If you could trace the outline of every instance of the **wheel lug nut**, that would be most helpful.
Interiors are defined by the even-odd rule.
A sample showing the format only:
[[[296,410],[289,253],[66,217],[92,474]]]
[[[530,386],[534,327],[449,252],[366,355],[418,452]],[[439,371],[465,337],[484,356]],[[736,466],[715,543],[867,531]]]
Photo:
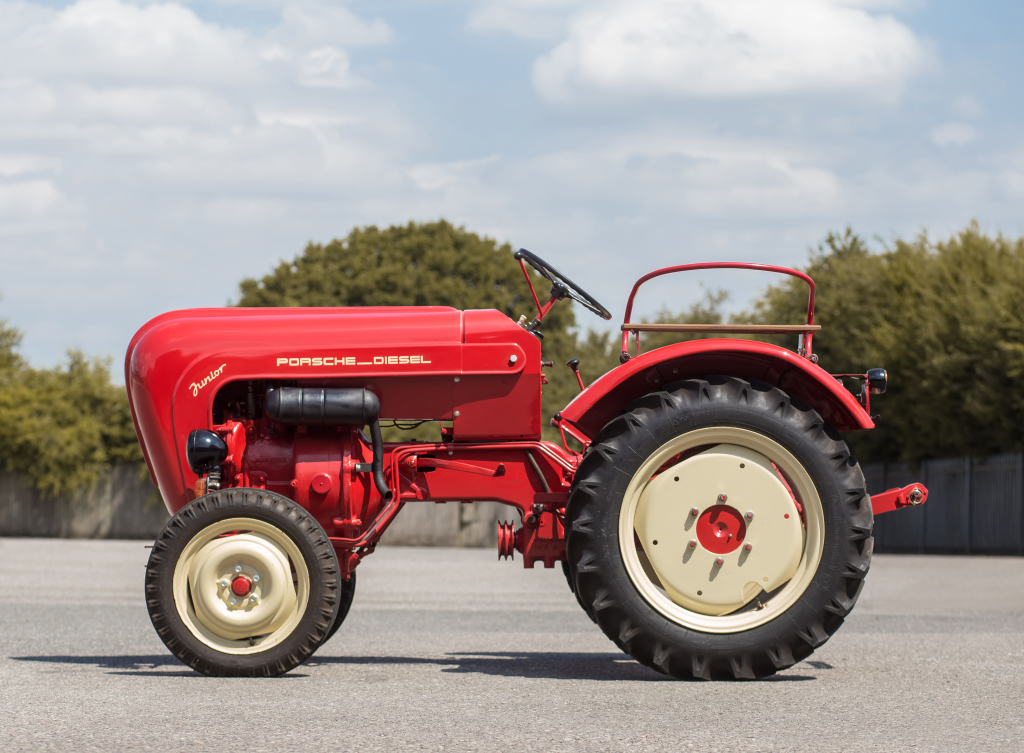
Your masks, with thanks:
[[[233,598],[231,598],[230,601],[231,605],[236,605],[237,603],[237,599]]]
[[[259,582],[260,578],[260,576],[259,574],[255,574],[253,577],[253,581],[255,582]]]
[[[688,544],[690,548],[696,548],[697,544],[697,540],[691,539]]]
[[[257,597],[255,595],[251,595],[249,599],[250,602],[254,603],[257,601]]]
[[[727,501],[728,497],[725,493],[721,493],[718,497],[719,502],[723,502]]]
[[[716,557],[715,562],[714,561],[715,566],[721,566],[725,563],[724,562],[723,558],[719,557],[717,559]]]
[[[226,579],[219,581],[219,585],[222,587],[228,587],[229,583]]]
[[[748,520],[752,520],[754,516],[753,510],[752,512],[748,510],[745,514],[746,519]]]
[[[239,565],[237,565],[234,569],[236,573],[241,573],[242,571],[242,567]]]
[[[699,512],[698,508],[695,507],[691,509],[690,513],[692,516],[696,516],[700,513]]]
[[[744,550],[748,552],[752,551],[752,544],[747,542],[744,546]]]

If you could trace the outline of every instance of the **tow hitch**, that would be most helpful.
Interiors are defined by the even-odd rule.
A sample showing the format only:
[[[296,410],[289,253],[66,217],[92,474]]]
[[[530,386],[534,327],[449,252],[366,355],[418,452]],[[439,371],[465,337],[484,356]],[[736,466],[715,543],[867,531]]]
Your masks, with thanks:
[[[876,495],[871,495],[872,512],[875,516],[903,508],[923,505],[927,501],[928,491],[924,484],[914,483],[902,488],[894,488]]]

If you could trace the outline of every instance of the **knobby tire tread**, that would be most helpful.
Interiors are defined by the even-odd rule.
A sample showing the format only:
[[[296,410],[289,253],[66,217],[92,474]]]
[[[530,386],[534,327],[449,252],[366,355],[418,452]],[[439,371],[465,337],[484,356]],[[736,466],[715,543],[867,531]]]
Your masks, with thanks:
[[[194,500],[172,516],[156,540],[147,565],[145,588],[147,606],[154,628],[172,654],[188,666],[204,675],[222,677],[266,677],[282,675],[307,660],[324,642],[337,617],[342,590],[338,561],[327,534],[316,520],[298,504],[278,494],[258,489],[235,488],[215,491]],[[191,540],[210,524],[232,517],[249,517],[272,523],[289,535],[305,558],[310,580],[309,600],[305,613],[291,634],[265,652],[243,655],[220,652],[197,639],[178,616],[173,597],[173,573],[180,554]]]
[[[339,605],[337,615],[322,642],[327,643],[339,629],[347,616],[354,598],[356,586],[356,573],[352,572],[347,580],[342,579],[339,597]]]
[[[567,579],[585,611],[620,649],[654,670],[681,679],[754,679],[766,677],[805,659],[835,633],[858,600],[873,552],[873,518],[863,473],[839,433],[804,401],[764,382],[722,376],[680,381],[637,399],[602,429],[584,454],[572,485],[567,511]],[[618,543],[618,521],[625,490],[640,465],[663,444],[687,431],[714,426],[734,426],[760,432],[786,447],[810,473],[822,502],[825,519],[824,548],[815,576],[796,603],[770,622],[737,634],[711,634],[683,627],[654,610],[635,589],[623,565]]]

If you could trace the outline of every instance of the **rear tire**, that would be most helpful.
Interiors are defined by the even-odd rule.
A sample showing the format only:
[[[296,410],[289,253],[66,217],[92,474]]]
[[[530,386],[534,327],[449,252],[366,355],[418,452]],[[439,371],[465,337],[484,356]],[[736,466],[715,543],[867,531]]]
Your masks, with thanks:
[[[862,472],[837,431],[803,401],[766,383],[729,377],[682,381],[638,399],[601,431],[586,452],[575,477],[567,510],[567,551],[569,576],[582,606],[614,643],[645,666],[681,679],[753,679],[771,675],[807,657],[834,634],[858,599],[871,559],[873,518]],[[729,456],[728,451],[754,458],[765,478],[786,490],[785,503],[793,502],[802,534],[787,514],[788,541],[796,541],[800,552],[774,551],[776,537],[756,538],[757,527],[782,516],[751,517],[722,565],[697,540],[699,518],[687,519],[690,504],[726,506],[722,498],[690,500],[707,483],[720,483],[722,492],[740,486],[739,476],[692,476],[673,486],[686,469],[719,467],[685,464]],[[771,592],[746,597],[754,583],[746,583],[743,606],[715,606],[702,591],[686,591],[694,583],[713,583],[716,576],[739,572],[745,554],[790,564],[778,565],[779,583]],[[660,537],[643,528],[648,544],[640,543],[638,520],[663,520],[668,515],[690,527],[662,526]],[[687,557],[695,552],[709,557],[710,568],[686,569]],[[744,534],[759,547],[754,553],[737,548]],[[643,497],[667,488],[676,496]],[[653,566],[655,552],[669,568]],[[644,510],[659,510],[663,518],[656,518]],[[738,522],[746,515],[732,510]]]
[[[224,677],[280,676],[303,662],[322,644],[338,613],[341,586],[338,559],[324,530],[305,509],[281,495],[257,489],[239,488],[216,491],[198,498],[174,515],[156,540],[148,563],[145,586],[147,605],[153,625],[169,650],[181,661],[204,675]]]
[[[567,560],[563,560],[562,565],[563,573],[570,589],[580,606],[592,621],[596,624],[596,620],[580,597],[576,589],[575,581],[572,569]]]

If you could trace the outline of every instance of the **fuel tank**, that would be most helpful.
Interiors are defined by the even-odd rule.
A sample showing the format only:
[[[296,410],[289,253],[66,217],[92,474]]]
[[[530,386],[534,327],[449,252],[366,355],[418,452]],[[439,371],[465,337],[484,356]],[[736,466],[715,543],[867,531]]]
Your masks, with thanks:
[[[195,478],[185,461],[185,442],[190,430],[221,424],[226,416],[213,414],[217,395],[230,385],[235,392],[254,385],[261,392],[272,386],[362,387],[379,399],[381,419],[419,419],[453,421],[454,441],[496,441],[540,438],[540,341],[497,310],[460,311],[446,307],[379,307],[375,308],[256,308],[195,309],[165,313],[143,326],[131,340],[125,359],[125,378],[135,426],[153,480],[172,513],[192,500]]]

